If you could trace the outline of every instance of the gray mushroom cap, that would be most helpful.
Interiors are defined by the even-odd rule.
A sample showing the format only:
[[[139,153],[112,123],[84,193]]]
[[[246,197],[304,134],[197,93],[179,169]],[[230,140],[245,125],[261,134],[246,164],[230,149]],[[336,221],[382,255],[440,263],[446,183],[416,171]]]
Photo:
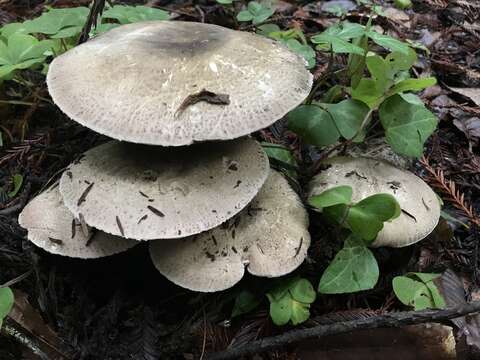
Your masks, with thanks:
[[[185,239],[154,241],[150,243],[150,252],[153,263],[160,272],[171,281],[178,285],[195,291],[208,292],[220,291],[231,287],[241,280],[246,268],[253,275],[265,277],[278,277],[289,273],[296,269],[305,259],[310,242],[310,236],[308,230],[308,215],[299,198],[283,176],[271,169],[269,177],[258,194],[247,208],[234,218],[214,229]]]
[[[114,236],[88,228],[86,235],[83,231],[79,220],[76,219],[63,204],[62,198],[57,186],[42,193],[34,198],[28,203],[19,216],[19,224],[24,228],[28,230],[27,238],[37,246],[51,253],[70,257],[88,259],[108,256],[125,251],[139,243],[135,241]]]
[[[325,161],[326,170],[323,170],[313,178],[309,186],[309,196],[317,195],[330,188],[342,185],[350,185],[353,190],[352,202],[356,202],[366,197],[379,193],[387,193],[394,196],[402,209],[401,215],[392,221],[384,223],[384,227],[378,235],[372,246],[377,247],[383,246],[396,247],[402,247],[410,245],[423,239],[433,231],[439,220],[440,214],[440,206],[438,198],[432,189],[421,179],[408,171],[395,167],[384,161],[367,158],[334,157]]]
[[[137,240],[148,240],[185,237],[216,227],[243,209],[256,195],[267,178],[269,167],[268,158],[259,143],[249,138],[216,143],[201,143],[186,147],[154,147],[113,141],[94,148],[86,152],[84,157],[70,165],[69,169],[62,175],[60,182],[60,191],[69,210],[77,217],[82,214],[87,224],[108,233]]]
[[[169,146],[188,145],[195,141],[233,139],[269,126],[303,101],[309,93],[312,83],[312,74],[305,69],[305,60],[273,40],[246,32],[236,31],[210,24],[174,21],[159,21],[130,24],[118,27],[66,52],[52,61],[47,77],[48,89],[54,101],[70,118],[91,129],[116,139],[139,143]],[[229,104],[214,104],[194,99],[203,89],[228,99]]]

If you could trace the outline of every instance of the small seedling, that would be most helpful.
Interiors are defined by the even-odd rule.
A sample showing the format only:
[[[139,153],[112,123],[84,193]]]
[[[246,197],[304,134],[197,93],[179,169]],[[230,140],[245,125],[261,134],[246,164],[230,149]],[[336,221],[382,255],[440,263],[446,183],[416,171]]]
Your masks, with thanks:
[[[422,273],[409,273],[404,276],[398,276],[393,279],[392,283],[395,294],[400,301],[404,304],[412,307],[416,310],[421,310],[429,308],[432,309],[436,308],[441,309],[446,307],[445,301],[441,295],[437,287],[433,281],[440,276],[440,274]]]
[[[0,329],[2,326],[3,320],[4,320],[11,310],[13,306],[14,302],[14,295],[12,291],[9,287],[2,287],[4,288],[0,288]]]
[[[297,278],[293,278],[295,279],[283,280],[279,286],[266,294],[267,297],[270,303],[270,315],[274,324],[281,326],[287,324],[290,320],[293,325],[297,325],[307,320],[310,315],[310,304],[314,302],[316,297],[316,293],[311,284],[307,279]]]
[[[252,1],[248,3],[246,10],[243,10],[237,14],[237,20],[241,22],[251,22],[255,25],[257,25],[264,22],[274,14],[274,10],[269,6],[263,3],[259,3],[255,1]]]

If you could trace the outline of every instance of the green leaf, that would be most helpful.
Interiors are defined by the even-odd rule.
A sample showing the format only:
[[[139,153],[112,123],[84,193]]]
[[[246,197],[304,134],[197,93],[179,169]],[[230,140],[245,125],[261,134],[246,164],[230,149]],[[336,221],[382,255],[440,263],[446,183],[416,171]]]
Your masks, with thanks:
[[[52,38],[56,37],[58,38],[62,36],[69,37],[79,35],[80,32],[87,19],[89,11],[88,7],[77,7],[73,8],[51,9],[44,13],[39,17],[33,20],[25,21],[24,26],[28,33],[38,33],[50,35]],[[69,28],[73,28],[68,31],[64,32],[63,35],[59,35],[60,31],[68,29]]]
[[[1,328],[4,318],[8,315],[12,308],[14,303],[14,295],[12,291],[9,287],[3,287],[5,288],[0,288],[0,328]]]
[[[369,71],[371,75],[375,82],[376,90],[379,93],[384,93],[387,88],[389,87],[392,81],[391,76],[391,72],[390,67],[387,61],[380,56],[376,54],[371,54],[369,53],[366,58],[366,64]]]
[[[318,106],[312,105],[301,105],[288,114],[288,128],[296,133],[306,142],[319,147],[329,145],[335,143],[338,139],[340,135],[330,114]]]
[[[446,307],[446,303],[443,297],[440,293],[438,288],[434,282],[430,280],[430,282],[425,283],[430,292],[433,303],[436,308],[442,309]]]
[[[278,300],[272,301],[269,297],[270,303],[270,315],[274,324],[278,326],[286,325],[291,318],[292,312],[292,299],[288,293]]]
[[[411,93],[402,93],[398,94],[404,101],[413,105],[425,106],[422,100],[416,95]]]
[[[435,85],[437,83],[436,78],[432,77],[426,77],[428,78],[407,79],[400,82],[395,85],[390,89],[389,94],[393,95],[401,92],[410,91],[419,91],[431,86]]]
[[[12,23],[6,24],[0,28],[0,34],[7,39],[13,34],[16,33],[28,34],[28,30],[26,28],[23,23],[14,22],[16,23]]]
[[[273,15],[274,11],[271,7],[264,5],[266,4],[261,4],[255,1],[252,1],[248,3],[246,10],[243,10],[237,14],[237,20],[242,22],[251,21],[255,25],[259,24],[265,21]]]
[[[311,39],[314,43],[320,44],[317,47],[318,50],[322,50],[327,51],[331,48],[334,53],[349,53],[361,55],[363,56],[365,53],[364,49],[358,46],[351,43],[347,40],[342,39],[331,35],[325,34],[320,34]]]
[[[405,305],[414,307],[415,310],[422,310],[428,308],[444,308],[446,305],[444,300],[433,281],[436,278],[440,276],[439,274],[417,273],[410,273],[403,276],[397,276],[392,280],[393,289],[398,299]]]
[[[8,38],[7,45],[0,40],[0,79],[9,79],[13,77],[15,71],[28,68],[45,61],[47,52],[51,50],[54,46],[54,42],[51,40],[46,40],[40,41],[32,36],[20,33],[14,33]]]
[[[400,154],[418,158],[422,155],[424,142],[433,132],[437,125],[437,120],[434,114],[424,107],[407,102],[400,95],[395,95],[385,100],[381,105],[379,109],[379,116],[386,135],[386,139],[394,151]]]
[[[343,249],[339,251],[331,263],[324,272],[320,280],[318,291],[324,294],[331,294],[350,293],[370,289],[374,287],[379,277],[379,271],[377,262],[373,254],[360,239],[350,236],[346,241]]]
[[[260,304],[261,300],[251,292],[246,290],[242,290],[236,298],[235,301],[231,316],[232,318],[243,314],[251,312],[253,310]]]
[[[233,4],[233,1],[235,0],[216,0],[216,2],[222,5],[229,5]]]
[[[324,191],[321,194],[310,197],[308,201],[311,206],[321,209],[332,206],[340,204],[350,204],[353,191],[351,186],[345,185],[343,186],[337,186]]]
[[[116,5],[106,10],[102,16],[105,19],[112,19],[116,20],[121,24],[126,24],[138,22],[143,21],[154,21],[167,20],[170,18],[169,13],[163,10],[145,6],[134,6],[120,5]]]
[[[384,95],[383,91],[378,90],[379,87],[374,79],[368,78],[362,78],[359,83],[358,86],[352,89],[352,98],[361,101],[367,105],[371,108],[375,108],[382,100]]]
[[[394,0],[394,3],[397,8],[402,9],[402,10],[407,9],[412,7],[412,1],[410,0]]]
[[[400,212],[400,206],[393,196],[389,194],[375,194],[362,200],[350,208],[347,217],[347,222],[353,233],[368,241],[372,241],[376,238],[378,233],[383,229],[383,223],[394,218],[399,216]]]
[[[400,52],[392,52],[387,55],[385,59],[394,73],[401,71],[408,71],[414,64],[417,60],[417,56],[415,51],[410,48],[407,54]]]
[[[11,198],[15,197],[20,189],[23,183],[23,176],[19,174],[15,174],[12,178],[13,188],[14,189],[6,194]]]
[[[257,34],[269,37],[272,37],[271,33],[280,33],[281,31],[280,27],[278,25],[274,24],[265,24],[257,27],[257,31],[256,32]]]
[[[309,304],[305,304],[294,300],[292,300],[291,313],[291,321],[293,325],[297,325],[306,321],[310,317],[310,313],[309,310],[310,306]],[[314,291],[313,289],[312,287],[312,291]]]
[[[295,301],[307,304],[313,303],[315,301],[316,295],[315,291],[312,285],[307,279],[299,278],[292,284],[289,290],[292,297]]]
[[[413,277],[417,277],[421,281],[424,283],[430,282],[437,278],[438,278],[442,275],[433,273],[428,273],[412,272],[414,273],[409,273],[408,276]]]
[[[316,54],[314,50],[308,45],[301,44],[298,40],[294,39],[290,39],[286,41],[286,44],[288,48],[302,57],[307,61],[307,68],[311,69],[315,66],[316,60]]]
[[[280,167],[282,167],[284,172],[289,176],[293,178],[298,177],[296,172],[298,167],[297,161],[289,149],[281,145],[263,142],[261,144],[268,157],[275,162],[279,163]]]
[[[352,139],[358,132],[365,118],[369,112],[369,108],[362,102],[351,99],[347,99],[335,104],[328,106],[327,109],[334,121],[341,135],[346,139]]]
[[[392,37],[387,35],[381,34],[373,30],[369,30],[367,33],[368,37],[373,40],[377,44],[388,49],[393,52],[399,52],[408,55],[409,50],[410,48],[408,44],[398,40]]]

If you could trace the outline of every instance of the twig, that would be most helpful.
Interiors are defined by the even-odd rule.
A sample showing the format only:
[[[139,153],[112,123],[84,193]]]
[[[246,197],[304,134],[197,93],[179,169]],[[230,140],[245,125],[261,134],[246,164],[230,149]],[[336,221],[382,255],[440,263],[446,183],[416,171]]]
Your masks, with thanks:
[[[424,155],[420,160],[420,162],[424,167],[426,171],[430,174],[430,179],[432,183],[432,186],[438,189],[447,195],[446,200],[451,202],[455,207],[465,213],[468,218],[470,222],[480,228],[480,218],[474,211],[472,206],[465,200],[464,195],[461,191],[457,189],[454,181],[445,179],[444,172],[440,169],[436,169],[431,166],[428,159]]]
[[[18,330],[7,321],[2,325],[1,332],[3,334],[9,336],[13,338],[18,342],[25,346],[42,360],[50,360],[49,356],[43,351],[37,341]]]
[[[275,349],[307,339],[323,337],[329,335],[340,334],[362,329],[383,328],[399,327],[409,325],[431,322],[441,322],[474,313],[480,312],[480,301],[476,301],[470,303],[443,310],[433,310],[413,311],[392,313],[366,318],[326,325],[320,325],[310,328],[294,330],[287,332],[283,334],[250,342],[242,346],[235,347],[219,352],[211,354],[205,359],[209,360],[238,359],[244,356],[250,355]]]
[[[0,288],[3,288],[11,286],[19,282],[20,282],[29,276],[33,271],[34,270],[29,270],[23,274],[11,280],[10,280],[3,284],[0,284]]]

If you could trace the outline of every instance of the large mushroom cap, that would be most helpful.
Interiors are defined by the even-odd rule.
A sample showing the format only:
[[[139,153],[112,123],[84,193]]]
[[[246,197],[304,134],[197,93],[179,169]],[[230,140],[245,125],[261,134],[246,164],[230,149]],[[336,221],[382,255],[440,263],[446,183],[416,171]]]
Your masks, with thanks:
[[[196,291],[209,292],[220,291],[231,287],[242,279],[246,267],[251,274],[266,277],[277,277],[291,272],[301,264],[306,256],[310,241],[308,230],[308,215],[297,195],[282,175],[272,170],[269,177],[260,191],[251,204],[238,215],[221,226],[207,232],[183,239],[156,241],[150,243],[150,252],[153,262],[158,270],[171,281],[182,287]]]
[[[62,198],[57,186],[42,193],[31,200],[22,211],[19,217],[19,224],[24,228],[28,230],[28,239],[36,245],[51,253],[71,257],[88,259],[108,256],[125,251],[139,243],[135,241],[110,235],[92,229],[88,229],[85,235],[85,226],[83,232],[81,225],[63,204]]]
[[[309,196],[317,195],[330,188],[342,185],[350,185],[353,190],[352,202],[357,202],[366,197],[379,193],[387,193],[393,195],[398,202],[402,211],[399,217],[389,222],[384,223],[384,227],[378,235],[372,246],[404,247],[420,241],[432,232],[439,220],[440,214],[440,205],[437,197],[433,190],[421,179],[408,171],[395,167],[384,161],[367,158],[334,157],[323,162],[327,168],[314,177],[309,186]]]
[[[299,104],[308,95],[312,82],[312,75],[305,68],[305,61],[282,45],[270,39],[246,32],[236,31],[209,24],[173,21],[136,23],[118,27],[57,57],[50,65],[47,80],[49,91],[56,104],[72,119],[98,132],[120,140],[139,143],[169,146],[186,145],[196,141],[237,138],[268,126]],[[224,104],[228,99],[229,105],[213,104],[196,97],[203,90],[217,94]]]
[[[269,167],[268,159],[259,143],[249,138],[244,138],[226,142],[197,144],[187,147],[153,147],[112,141],[87,151],[82,159],[72,164],[62,177],[60,183],[60,190],[66,205],[75,216],[82,214],[87,224],[108,233],[137,240],[147,240],[184,237],[216,227],[243,209],[256,195],[267,178]]]

